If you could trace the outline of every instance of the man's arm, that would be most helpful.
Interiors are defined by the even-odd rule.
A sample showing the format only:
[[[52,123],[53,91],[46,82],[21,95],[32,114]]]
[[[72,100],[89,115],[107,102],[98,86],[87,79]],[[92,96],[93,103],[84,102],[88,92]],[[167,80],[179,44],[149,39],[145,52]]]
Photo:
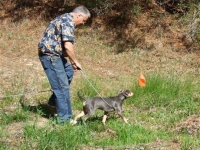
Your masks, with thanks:
[[[74,69],[76,70],[80,69],[81,70],[82,69],[80,64],[76,58],[74,50],[73,45],[71,42],[67,41],[66,42],[65,40],[64,45],[65,52],[69,58]]]

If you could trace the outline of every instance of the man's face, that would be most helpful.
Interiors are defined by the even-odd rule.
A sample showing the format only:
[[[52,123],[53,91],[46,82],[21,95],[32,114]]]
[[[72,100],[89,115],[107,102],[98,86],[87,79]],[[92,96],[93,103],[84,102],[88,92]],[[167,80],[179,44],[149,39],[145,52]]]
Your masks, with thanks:
[[[76,22],[76,25],[82,25],[80,24],[84,25],[88,19],[88,16],[87,15],[79,14]]]

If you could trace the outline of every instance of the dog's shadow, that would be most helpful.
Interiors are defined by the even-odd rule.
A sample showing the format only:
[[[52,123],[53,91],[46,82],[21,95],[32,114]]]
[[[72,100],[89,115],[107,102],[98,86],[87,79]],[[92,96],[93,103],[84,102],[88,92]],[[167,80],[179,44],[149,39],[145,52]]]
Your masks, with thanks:
[[[20,104],[23,110],[25,111],[29,111],[33,113],[38,114],[45,118],[50,118],[54,116],[56,112],[56,109],[51,107],[46,103],[41,103],[37,105],[33,105],[35,106],[25,104],[22,100],[20,100]]]
[[[84,125],[85,125],[88,124],[86,125],[93,124],[100,124],[101,126],[102,122],[103,115],[99,114],[95,114],[89,118],[88,118],[84,123],[83,118],[79,118],[79,124]],[[115,113],[117,112],[113,112],[109,113],[107,117],[107,121],[110,121],[115,120],[119,118],[121,118]]]

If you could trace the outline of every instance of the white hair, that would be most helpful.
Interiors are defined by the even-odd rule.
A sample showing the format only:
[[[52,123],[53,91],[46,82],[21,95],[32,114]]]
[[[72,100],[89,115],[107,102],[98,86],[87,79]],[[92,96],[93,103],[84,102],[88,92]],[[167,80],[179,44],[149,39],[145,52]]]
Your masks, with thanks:
[[[89,11],[85,6],[82,5],[77,7],[72,11],[75,13],[80,13],[88,16],[89,18],[91,15]]]

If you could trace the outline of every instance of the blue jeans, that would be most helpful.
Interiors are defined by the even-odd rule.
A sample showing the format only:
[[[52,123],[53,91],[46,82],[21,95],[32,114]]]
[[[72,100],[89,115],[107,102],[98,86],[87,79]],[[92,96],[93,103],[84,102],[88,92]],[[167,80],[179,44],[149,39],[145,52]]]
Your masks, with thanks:
[[[50,83],[53,93],[48,102],[51,105],[55,105],[57,110],[57,113],[59,117],[61,122],[65,122],[66,120],[70,119],[72,115],[72,111],[70,97],[70,84],[72,80],[74,73],[74,71],[71,65],[72,64],[69,64],[65,58],[58,56],[39,55],[39,58],[46,74]]]

